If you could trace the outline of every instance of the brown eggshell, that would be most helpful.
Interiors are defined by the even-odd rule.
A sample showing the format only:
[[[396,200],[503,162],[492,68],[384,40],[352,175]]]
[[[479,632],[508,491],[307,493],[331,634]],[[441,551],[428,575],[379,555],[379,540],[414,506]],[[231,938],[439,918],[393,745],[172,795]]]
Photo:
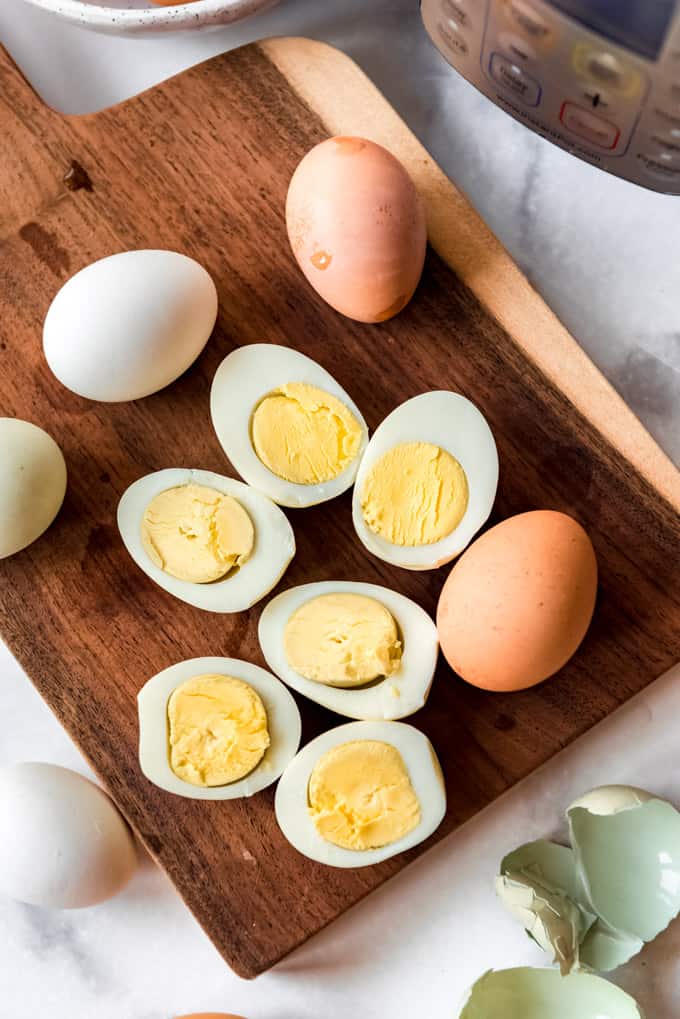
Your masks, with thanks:
[[[437,625],[442,652],[453,669],[470,684],[491,691],[513,691],[531,687],[557,672],[576,651],[588,628],[594,609],[597,584],[597,565],[591,541],[582,527],[568,515],[552,511],[535,511],[514,516],[493,527],[468,548],[452,570],[441,593],[437,613]]]
[[[291,180],[286,203],[286,220],[290,244],[303,273],[320,296],[339,312],[355,320],[372,323],[384,321],[400,312],[411,298],[422,273],[427,238],[424,210],[415,186],[402,164],[383,147],[365,139],[350,137],[335,137],[320,143],[302,159]]]

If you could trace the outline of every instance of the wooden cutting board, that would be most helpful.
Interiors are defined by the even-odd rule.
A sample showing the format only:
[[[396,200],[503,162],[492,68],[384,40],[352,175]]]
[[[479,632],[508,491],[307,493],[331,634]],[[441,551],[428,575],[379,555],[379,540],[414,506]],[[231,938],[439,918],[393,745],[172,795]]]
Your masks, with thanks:
[[[43,425],[63,447],[69,467],[69,492],[57,521],[33,547],[0,564],[0,632],[50,706],[75,739],[146,846],[167,872],[225,959],[244,977],[257,975],[408,863],[419,851],[366,870],[334,871],[304,860],[286,842],[275,825],[271,789],[247,802],[206,803],[172,797],[143,779],[137,763],[136,693],[149,676],[182,658],[221,653],[263,663],[256,637],[258,610],[232,617],[209,615],[172,599],[136,568],[122,547],[115,525],[116,503],[127,485],[147,472],[176,465],[230,472],[210,425],[207,397],[214,370],[233,346],[264,340],[292,345],[322,362],[357,401],[372,428],[401,400],[431,388],[451,387],[478,402],[496,433],[502,474],[494,519],[539,506],[564,509],[582,521],[594,540],[602,573],[595,621],[579,653],[560,675],[533,691],[495,696],[469,687],[441,665],[427,708],[412,720],[429,734],[443,763],[450,802],[441,838],[680,659],[679,478],[671,464],[555,319],[472,210],[357,67],[340,53],[318,43],[288,38],[251,46],[207,62],[114,109],[80,119],[58,116],[40,102],[5,55],[0,64],[0,412]],[[196,365],[168,390],[134,404],[93,404],[66,391],[50,374],[41,355],[41,324],[50,301],[63,281],[90,261],[125,248],[168,247],[194,256],[210,270],[219,288],[220,316],[214,336]],[[379,327],[356,324],[337,315],[316,296],[299,273],[288,248],[283,218],[284,196],[294,166],[309,147],[331,133],[362,133],[386,144],[406,163],[426,199],[432,247],[417,296],[401,316]],[[291,513],[299,551],[280,587],[327,578],[375,581],[403,591],[433,613],[446,571],[412,575],[369,558],[353,535],[349,495],[318,508]],[[305,740],[340,720],[301,700]]]

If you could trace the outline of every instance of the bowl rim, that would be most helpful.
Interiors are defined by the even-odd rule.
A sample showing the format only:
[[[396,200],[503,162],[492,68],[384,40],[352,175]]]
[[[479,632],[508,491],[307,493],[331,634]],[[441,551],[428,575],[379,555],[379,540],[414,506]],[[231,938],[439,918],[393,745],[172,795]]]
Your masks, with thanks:
[[[85,26],[107,28],[121,31],[160,27],[197,27],[201,25],[225,23],[245,18],[265,8],[274,6],[279,0],[196,0],[175,5],[136,9],[114,8],[97,3],[90,3],[83,0],[23,0],[27,3],[69,21]]]

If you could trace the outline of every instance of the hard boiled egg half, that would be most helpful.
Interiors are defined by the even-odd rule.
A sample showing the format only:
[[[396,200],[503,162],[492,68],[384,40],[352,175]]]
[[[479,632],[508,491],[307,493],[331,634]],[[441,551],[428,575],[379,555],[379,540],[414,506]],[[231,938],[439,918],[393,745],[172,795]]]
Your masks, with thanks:
[[[299,852],[311,859],[337,868],[353,868],[376,864],[413,847],[426,839],[437,829],[445,814],[446,798],[441,769],[432,745],[422,732],[403,722],[359,721],[340,726],[324,733],[305,746],[288,766],[280,779],[275,798],[276,817],[283,834]]]
[[[267,604],[259,620],[259,640],[267,664],[288,686],[334,712],[355,719],[399,719],[414,713],[425,704],[432,682],[438,654],[438,640],[434,622],[421,607],[403,595],[380,586],[366,583],[327,581],[298,586],[282,593]]]
[[[211,415],[217,436],[229,460],[245,481],[280,505],[292,507],[306,507],[337,497],[353,484],[368,439],[367,426],[359,410],[349,396],[327,371],[314,361],[293,349],[273,344],[251,344],[235,350],[225,358],[215,375],[211,391]]]
[[[139,755],[142,772],[154,784],[171,793],[194,799],[224,800],[251,796],[273,783],[293,758],[299,746],[301,731],[300,715],[292,695],[278,679],[264,669],[242,660],[220,657],[203,657],[180,662],[162,671],[147,682],[138,694],[140,736]]]
[[[246,484],[208,471],[177,468],[163,470],[146,476],[133,483],[122,496],[118,509],[118,525],[124,544],[137,565],[162,588],[181,600],[202,609],[225,613],[239,612],[252,606],[274,587],[285,571],[295,552],[294,533],[284,514],[271,500]]]
[[[447,391],[434,391],[414,397],[396,408],[380,425],[369,442],[357,473],[353,498],[353,520],[358,537],[368,550],[388,563],[412,570],[424,570],[436,568],[450,561],[464,549],[489,516],[495,499],[499,470],[497,449],[489,426],[478,408],[463,396]]]

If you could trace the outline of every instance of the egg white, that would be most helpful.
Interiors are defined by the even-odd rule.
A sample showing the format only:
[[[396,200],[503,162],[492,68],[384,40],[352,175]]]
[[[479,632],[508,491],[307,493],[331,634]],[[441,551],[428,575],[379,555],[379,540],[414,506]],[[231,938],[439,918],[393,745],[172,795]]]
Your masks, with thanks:
[[[118,508],[118,525],[123,542],[136,565],[162,588],[179,599],[204,610],[222,613],[235,613],[247,609],[264,597],[279,581],[295,553],[295,538],[289,522],[279,507],[261,493],[241,482],[208,471],[180,468],[170,468],[146,476],[133,483],[122,496]],[[202,584],[181,580],[165,572],[151,560],[142,543],[141,527],[145,509],[155,497],[170,488],[185,485],[191,482],[216,490],[236,499],[247,512],[254,526],[255,536],[254,548],[248,560],[234,572],[215,582]]]
[[[368,439],[368,431],[363,416],[349,396],[327,371],[307,356],[290,348],[272,344],[250,344],[235,350],[226,357],[218,368],[212,384],[210,401],[212,421],[219,441],[227,457],[244,480],[280,505],[296,508],[307,507],[335,498],[352,486]],[[319,388],[339,399],[353,414],[360,426],[362,434],[360,447],[353,462],[337,477],[318,485],[306,485],[289,482],[270,471],[258,457],[252,444],[251,423],[253,412],[267,395],[281,386],[292,382],[305,383]]]
[[[287,840],[304,856],[324,864],[338,868],[354,868],[376,864],[414,847],[432,835],[443,819],[446,811],[446,795],[440,766],[433,747],[425,735],[413,726],[397,721],[356,721],[327,731],[306,745],[286,768],[279,782],[275,798],[275,809],[278,824]],[[420,803],[421,821],[410,833],[392,844],[374,850],[356,851],[338,847],[327,841],[318,833],[308,812],[308,787],[313,770],[320,758],[336,746],[356,740],[376,740],[391,744],[400,752],[409,775],[413,789]]]
[[[407,717],[424,706],[433,680],[438,654],[438,638],[435,623],[421,607],[404,595],[378,585],[358,582],[326,581],[302,585],[283,592],[269,602],[260,617],[258,633],[262,651],[269,667],[289,686],[299,693],[334,712],[350,718],[394,720]],[[333,593],[353,593],[375,599],[391,613],[397,624],[402,645],[402,656],[399,669],[390,676],[362,688],[331,687],[302,676],[289,665],[284,648],[284,632],[289,619],[301,606],[319,596]]]
[[[498,484],[499,466],[495,441],[486,419],[472,402],[460,395],[447,391],[434,391],[419,395],[400,405],[383,420],[369,441],[355,480],[352,509],[354,526],[359,539],[369,552],[388,563],[415,571],[434,569],[450,561],[460,554],[488,518],[492,509]],[[378,460],[395,446],[409,442],[421,442],[434,444],[445,450],[458,460],[466,473],[469,489],[469,499],[465,514],[455,529],[438,542],[414,547],[393,544],[371,530],[365,521],[361,506],[361,494],[367,474]]]
[[[147,681],[138,694],[139,732],[139,759],[142,772],[152,783],[169,792],[192,799],[209,800],[228,800],[251,796],[274,783],[297,752],[301,735],[301,721],[299,711],[291,694],[275,676],[256,665],[237,659],[221,657],[201,657],[180,662],[167,668]],[[271,742],[264,756],[254,770],[242,779],[223,786],[201,787],[185,782],[174,773],[169,762],[169,749],[167,707],[172,692],[185,681],[206,674],[224,675],[241,680],[251,686],[261,698],[266,711]]]

